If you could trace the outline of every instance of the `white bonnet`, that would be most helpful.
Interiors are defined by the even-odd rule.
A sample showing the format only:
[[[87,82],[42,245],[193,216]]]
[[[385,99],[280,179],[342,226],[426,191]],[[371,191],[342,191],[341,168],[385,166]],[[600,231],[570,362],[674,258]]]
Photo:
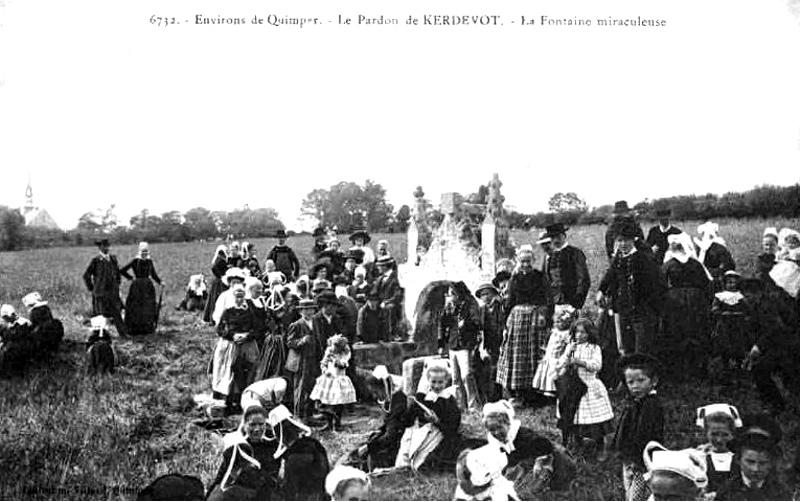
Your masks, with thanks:
[[[713,414],[725,414],[732,418],[736,428],[742,427],[743,423],[737,408],[732,405],[720,403],[698,407],[697,410],[696,426],[700,427],[704,427],[706,417]]]
[[[509,401],[505,400],[500,400],[495,402],[491,402],[484,405],[482,412],[484,419],[490,415],[495,414],[504,414],[508,416],[509,420],[514,420],[515,416],[514,408]]]
[[[696,451],[690,449],[682,450],[668,450],[659,443],[651,440],[645,447],[643,456],[648,472],[645,477],[648,481],[654,471],[666,471],[675,473],[693,482],[697,488],[702,489],[706,487],[708,483],[708,479],[706,473],[706,463],[704,459],[698,455]]]
[[[368,478],[366,473],[354,467],[343,465],[338,465],[331,470],[326,477],[325,482],[325,487],[326,491],[329,495],[333,496],[340,484],[345,481],[352,480],[357,480],[365,483],[369,483]]]

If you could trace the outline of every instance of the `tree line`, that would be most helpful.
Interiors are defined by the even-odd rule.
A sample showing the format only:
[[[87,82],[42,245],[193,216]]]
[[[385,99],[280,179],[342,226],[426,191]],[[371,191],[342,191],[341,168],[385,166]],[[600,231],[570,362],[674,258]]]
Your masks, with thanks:
[[[241,239],[267,237],[285,227],[274,208],[251,209],[247,207],[230,211],[212,211],[202,207],[193,208],[183,213],[171,211],[156,215],[145,209],[130,219],[127,225],[120,225],[113,213],[113,207],[106,211],[87,212],[80,218],[76,227],[66,231],[25,226],[24,219],[18,210],[0,206],[0,250],[9,250],[42,247],[90,245],[101,234],[120,244],[130,244],[145,240],[149,242],[182,242],[230,237]],[[341,234],[362,228],[374,233],[406,232],[412,215],[408,204],[396,209],[386,201],[386,190],[378,183],[367,179],[363,185],[353,182],[341,182],[326,189],[318,188],[309,193],[301,203],[301,215],[322,226],[336,227]],[[633,209],[645,218],[654,218],[654,213],[661,209],[670,209],[674,220],[705,220],[719,218],[747,218],[800,217],[800,183],[790,186],[761,185],[744,192],[730,192],[723,194],[685,195],[641,201],[633,205]],[[531,214],[507,210],[505,218],[510,228],[541,228],[555,221],[574,225],[604,223],[610,220],[614,204],[589,208],[585,201],[572,192],[554,194],[549,201],[548,210]],[[429,224],[437,226],[445,216],[427,199],[423,199]],[[487,185],[480,185],[477,191],[464,197],[464,203],[485,204],[488,191]],[[473,212],[469,216],[476,225],[482,222],[483,212]]]

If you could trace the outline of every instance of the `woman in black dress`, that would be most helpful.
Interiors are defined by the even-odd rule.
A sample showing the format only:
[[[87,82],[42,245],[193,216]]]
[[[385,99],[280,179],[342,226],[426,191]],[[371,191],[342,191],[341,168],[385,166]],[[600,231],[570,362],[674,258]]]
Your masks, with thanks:
[[[120,274],[128,280],[132,280],[125,306],[124,321],[130,335],[154,333],[156,325],[158,312],[157,311],[156,292],[153,281],[163,287],[162,281],[157,274],[150,256],[148,244],[140,241],[138,256],[120,270]],[[129,274],[129,270],[133,270],[134,278]]]

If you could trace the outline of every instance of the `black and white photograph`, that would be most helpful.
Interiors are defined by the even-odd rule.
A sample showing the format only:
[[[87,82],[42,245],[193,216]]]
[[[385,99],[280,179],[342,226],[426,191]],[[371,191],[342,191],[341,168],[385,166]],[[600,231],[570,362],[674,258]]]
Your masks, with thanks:
[[[800,0],[406,1],[198,1],[0,0],[0,500],[794,500],[800,496]]]

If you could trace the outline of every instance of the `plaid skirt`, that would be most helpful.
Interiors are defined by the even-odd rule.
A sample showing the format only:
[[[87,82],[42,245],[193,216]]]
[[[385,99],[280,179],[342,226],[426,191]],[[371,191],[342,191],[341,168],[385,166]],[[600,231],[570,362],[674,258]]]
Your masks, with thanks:
[[[516,305],[509,314],[506,326],[506,335],[499,355],[496,382],[509,390],[516,390],[531,389],[538,364],[544,354],[548,339],[546,326],[547,320],[546,307],[539,307],[532,305]]]

